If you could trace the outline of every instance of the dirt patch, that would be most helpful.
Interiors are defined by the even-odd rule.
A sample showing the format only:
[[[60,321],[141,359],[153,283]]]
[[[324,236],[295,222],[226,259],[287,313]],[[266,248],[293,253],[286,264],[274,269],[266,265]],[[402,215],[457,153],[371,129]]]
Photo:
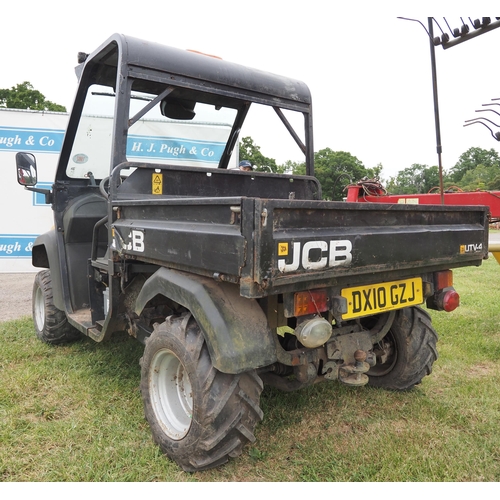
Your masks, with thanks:
[[[473,366],[468,369],[466,373],[472,378],[479,378],[490,377],[496,369],[496,364],[484,362],[480,364]]]
[[[32,290],[35,273],[22,273],[8,274],[0,273],[0,322],[13,320],[32,315]]]

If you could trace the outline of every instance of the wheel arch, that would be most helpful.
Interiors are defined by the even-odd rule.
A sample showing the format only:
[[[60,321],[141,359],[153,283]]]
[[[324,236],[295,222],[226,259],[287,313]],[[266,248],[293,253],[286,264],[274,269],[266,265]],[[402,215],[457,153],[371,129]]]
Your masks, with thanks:
[[[160,294],[176,302],[189,310],[198,323],[204,335],[213,364],[220,372],[236,374],[272,364],[277,360],[276,350],[273,335],[268,325],[266,316],[256,300],[241,297],[237,286],[229,283],[217,282],[212,279],[166,268],[160,268],[145,282],[135,301],[135,313],[140,315],[149,300]]]
[[[38,236],[35,241],[32,250],[32,264],[34,267],[50,269],[53,291],[53,298],[55,306],[61,310],[65,310],[65,304],[62,291],[62,286],[56,237],[56,232],[52,230]]]

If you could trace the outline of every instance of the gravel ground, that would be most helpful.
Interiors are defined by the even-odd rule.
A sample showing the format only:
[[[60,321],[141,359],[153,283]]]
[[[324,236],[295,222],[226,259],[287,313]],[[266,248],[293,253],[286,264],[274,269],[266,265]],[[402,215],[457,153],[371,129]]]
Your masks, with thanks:
[[[32,289],[35,273],[20,273],[10,274],[0,273],[0,322],[13,320],[32,315],[31,305],[32,299]]]

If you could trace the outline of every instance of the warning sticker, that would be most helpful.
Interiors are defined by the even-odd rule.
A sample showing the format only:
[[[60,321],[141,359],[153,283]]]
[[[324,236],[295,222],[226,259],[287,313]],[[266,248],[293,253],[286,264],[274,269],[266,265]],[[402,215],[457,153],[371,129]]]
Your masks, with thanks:
[[[153,173],[152,176],[152,194],[159,195],[163,194],[163,174],[159,173]]]

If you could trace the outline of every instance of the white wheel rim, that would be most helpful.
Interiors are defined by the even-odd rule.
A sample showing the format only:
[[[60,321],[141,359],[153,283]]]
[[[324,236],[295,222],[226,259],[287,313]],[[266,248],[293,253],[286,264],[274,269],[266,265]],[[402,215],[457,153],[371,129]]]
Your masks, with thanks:
[[[45,313],[45,302],[43,293],[42,288],[38,287],[35,294],[33,307],[34,311],[34,320],[36,324],[38,331],[42,332],[44,327]]]
[[[165,433],[173,440],[180,440],[187,434],[191,424],[193,403],[191,383],[184,367],[175,354],[167,348],[156,353],[151,363],[150,376],[150,388],[151,402],[158,421]]]

